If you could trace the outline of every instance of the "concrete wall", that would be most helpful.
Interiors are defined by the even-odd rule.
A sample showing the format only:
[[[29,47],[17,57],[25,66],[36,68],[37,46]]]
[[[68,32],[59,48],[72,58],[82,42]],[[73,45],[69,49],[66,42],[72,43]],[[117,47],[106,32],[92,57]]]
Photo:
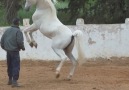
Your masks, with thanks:
[[[125,23],[119,24],[84,24],[84,20],[82,19],[77,19],[76,25],[74,26],[68,25],[69,28],[73,31],[78,29],[83,31],[84,35],[84,39],[85,47],[86,58],[102,58],[119,57],[117,58],[124,57],[129,57],[129,19],[128,17],[125,21]],[[31,48],[25,40],[25,45],[26,51],[21,51],[21,59],[27,59],[44,60],[59,60],[58,56],[55,54],[51,48],[51,40],[46,37],[43,35],[38,31],[36,31],[33,35],[38,44],[38,48],[37,49],[33,48]],[[5,51],[0,48],[0,60],[5,60],[6,56],[6,55]],[[6,27],[0,27],[0,38],[4,31]],[[76,47],[74,47],[73,53],[76,58],[77,58],[77,56]],[[21,26],[21,29],[25,28],[25,26]]]

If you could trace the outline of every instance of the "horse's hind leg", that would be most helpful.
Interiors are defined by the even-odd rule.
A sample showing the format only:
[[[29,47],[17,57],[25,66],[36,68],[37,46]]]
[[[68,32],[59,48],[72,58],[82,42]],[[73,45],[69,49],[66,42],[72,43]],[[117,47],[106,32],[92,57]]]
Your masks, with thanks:
[[[61,62],[60,63],[56,69],[56,78],[59,78],[60,74],[60,71],[64,63],[64,62],[67,58],[67,57],[64,52],[63,50],[52,47],[52,48],[57,55],[61,58]]]
[[[69,74],[67,78],[68,80],[72,80],[71,79],[74,73],[77,66],[77,62],[73,55],[71,54],[73,53],[67,53],[66,51],[66,54],[70,60],[71,60],[73,65],[72,66]]]
[[[71,79],[74,73],[77,66],[77,61],[73,55],[72,52],[74,45],[74,40],[68,47],[64,49],[65,53],[71,61],[73,65],[72,66],[69,74],[67,78],[68,80],[72,80]]]

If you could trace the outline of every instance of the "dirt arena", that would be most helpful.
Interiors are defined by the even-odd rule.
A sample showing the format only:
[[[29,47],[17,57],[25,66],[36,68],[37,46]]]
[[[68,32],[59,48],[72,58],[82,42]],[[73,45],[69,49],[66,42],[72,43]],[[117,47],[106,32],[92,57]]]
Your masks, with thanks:
[[[58,79],[55,78],[55,69],[58,64],[58,62],[56,61],[47,61],[49,62],[44,61],[40,61],[24,60],[21,63],[21,68],[19,82],[22,86],[18,88],[13,88],[7,84],[8,78],[7,80],[6,65],[6,61],[0,61],[0,90],[129,90],[129,59],[116,59],[114,58],[110,60],[102,60],[92,61],[88,61],[84,64],[82,66],[78,66],[78,67],[72,80],[70,81],[63,80],[67,77],[71,63],[68,61],[65,63],[62,69],[60,78]]]

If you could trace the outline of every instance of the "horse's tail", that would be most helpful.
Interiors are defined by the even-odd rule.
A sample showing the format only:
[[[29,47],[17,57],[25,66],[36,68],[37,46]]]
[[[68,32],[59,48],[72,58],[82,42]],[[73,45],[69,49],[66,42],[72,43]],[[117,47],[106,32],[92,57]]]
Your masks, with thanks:
[[[78,56],[78,61],[79,65],[83,64],[84,63],[85,55],[85,47],[83,37],[83,32],[79,30],[77,30],[73,32],[73,36],[75,37],[77,50]]]

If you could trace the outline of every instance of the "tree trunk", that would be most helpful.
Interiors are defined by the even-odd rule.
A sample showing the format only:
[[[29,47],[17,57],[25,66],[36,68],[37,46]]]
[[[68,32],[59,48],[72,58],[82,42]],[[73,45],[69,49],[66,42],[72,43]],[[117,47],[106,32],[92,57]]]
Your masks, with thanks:
[[[6,16],[5,14],[6,21],[9,23],[7,24],[11,24],[14,17],[18,17],[17,16],[18,7],[17,9],[18,4],[18,1],[20,0],[5,0],[5,4],[6,14],[5,12]]]

